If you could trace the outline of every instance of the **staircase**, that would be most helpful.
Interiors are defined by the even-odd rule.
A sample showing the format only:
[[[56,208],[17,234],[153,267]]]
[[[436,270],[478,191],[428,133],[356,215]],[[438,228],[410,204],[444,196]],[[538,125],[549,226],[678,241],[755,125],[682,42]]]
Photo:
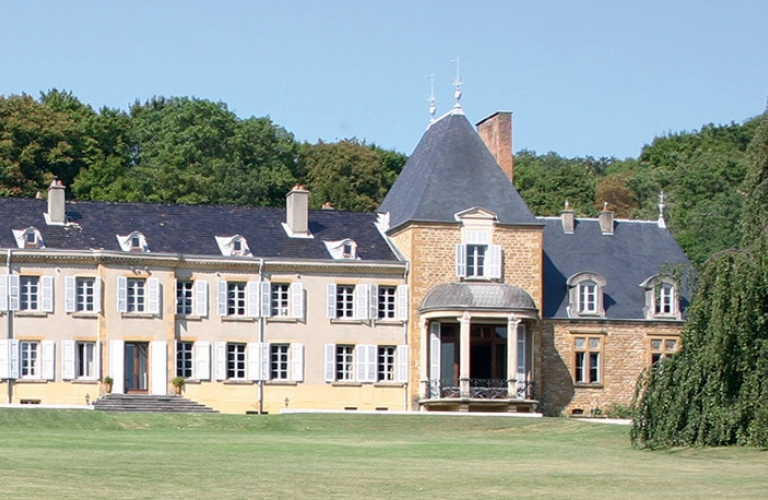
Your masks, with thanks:
[[[107,411],[138,412],[164,412],[187,413],[220,413],[211,408],[180,396],[170,395],[120,394],[108,394],[93,402],[94,410]]]

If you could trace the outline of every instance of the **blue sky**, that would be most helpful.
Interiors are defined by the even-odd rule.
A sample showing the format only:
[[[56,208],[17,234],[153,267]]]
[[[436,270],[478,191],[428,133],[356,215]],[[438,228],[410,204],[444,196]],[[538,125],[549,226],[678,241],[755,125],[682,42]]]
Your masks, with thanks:
[[[337,1],[70,1],[0,0],[0,95],[25,93],[35,96],[51,88],[65,89],[95,108],[106,106],[126,109],[133,101],[158,96],[192,96],[225,102],[239,117],[268,116],[303,141],[334,140],[353,136],[409,155],[428,124],[429,73],[434,70],[438,115],[453,106],[454,59],[460,55],[464,113],[474,123],[500,109],[514,112],[514,150],[554,151],[564,156],[638,156],[643,145],[660,134],[697,129],[706,123],[740,122],[764,111],[768,94],[768,2],[763,0],[569,1]]]

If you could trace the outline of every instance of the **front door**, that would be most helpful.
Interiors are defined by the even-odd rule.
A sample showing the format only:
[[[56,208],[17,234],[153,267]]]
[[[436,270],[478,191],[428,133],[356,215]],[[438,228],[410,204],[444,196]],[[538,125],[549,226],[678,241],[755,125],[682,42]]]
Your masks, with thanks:
[[[148,343],[141,343],[125,342],[125,392],[147,392],[148,386],[147,362],[148,358]]]

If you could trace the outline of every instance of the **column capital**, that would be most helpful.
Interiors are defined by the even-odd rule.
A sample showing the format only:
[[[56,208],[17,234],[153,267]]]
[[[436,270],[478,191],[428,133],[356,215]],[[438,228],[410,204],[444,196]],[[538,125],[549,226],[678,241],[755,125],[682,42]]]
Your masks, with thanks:
[[[471,314],[467,311],[465,311],[461,316],[457,318],[462,324],[467,323],[467,324],[470,322],[471,318]]]

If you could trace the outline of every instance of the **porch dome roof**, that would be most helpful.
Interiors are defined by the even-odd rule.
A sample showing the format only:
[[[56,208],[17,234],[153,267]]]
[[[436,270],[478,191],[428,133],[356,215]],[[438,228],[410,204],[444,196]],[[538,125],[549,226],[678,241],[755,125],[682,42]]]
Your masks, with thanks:
[[[440,310],[497,310],[513,312],[537,312],[534,301],[529,294],[520,288],[511,285],[498,283],[462,283],[454,282],[439,285],[430,290],[425,297],[420,308],[421,312]]]

